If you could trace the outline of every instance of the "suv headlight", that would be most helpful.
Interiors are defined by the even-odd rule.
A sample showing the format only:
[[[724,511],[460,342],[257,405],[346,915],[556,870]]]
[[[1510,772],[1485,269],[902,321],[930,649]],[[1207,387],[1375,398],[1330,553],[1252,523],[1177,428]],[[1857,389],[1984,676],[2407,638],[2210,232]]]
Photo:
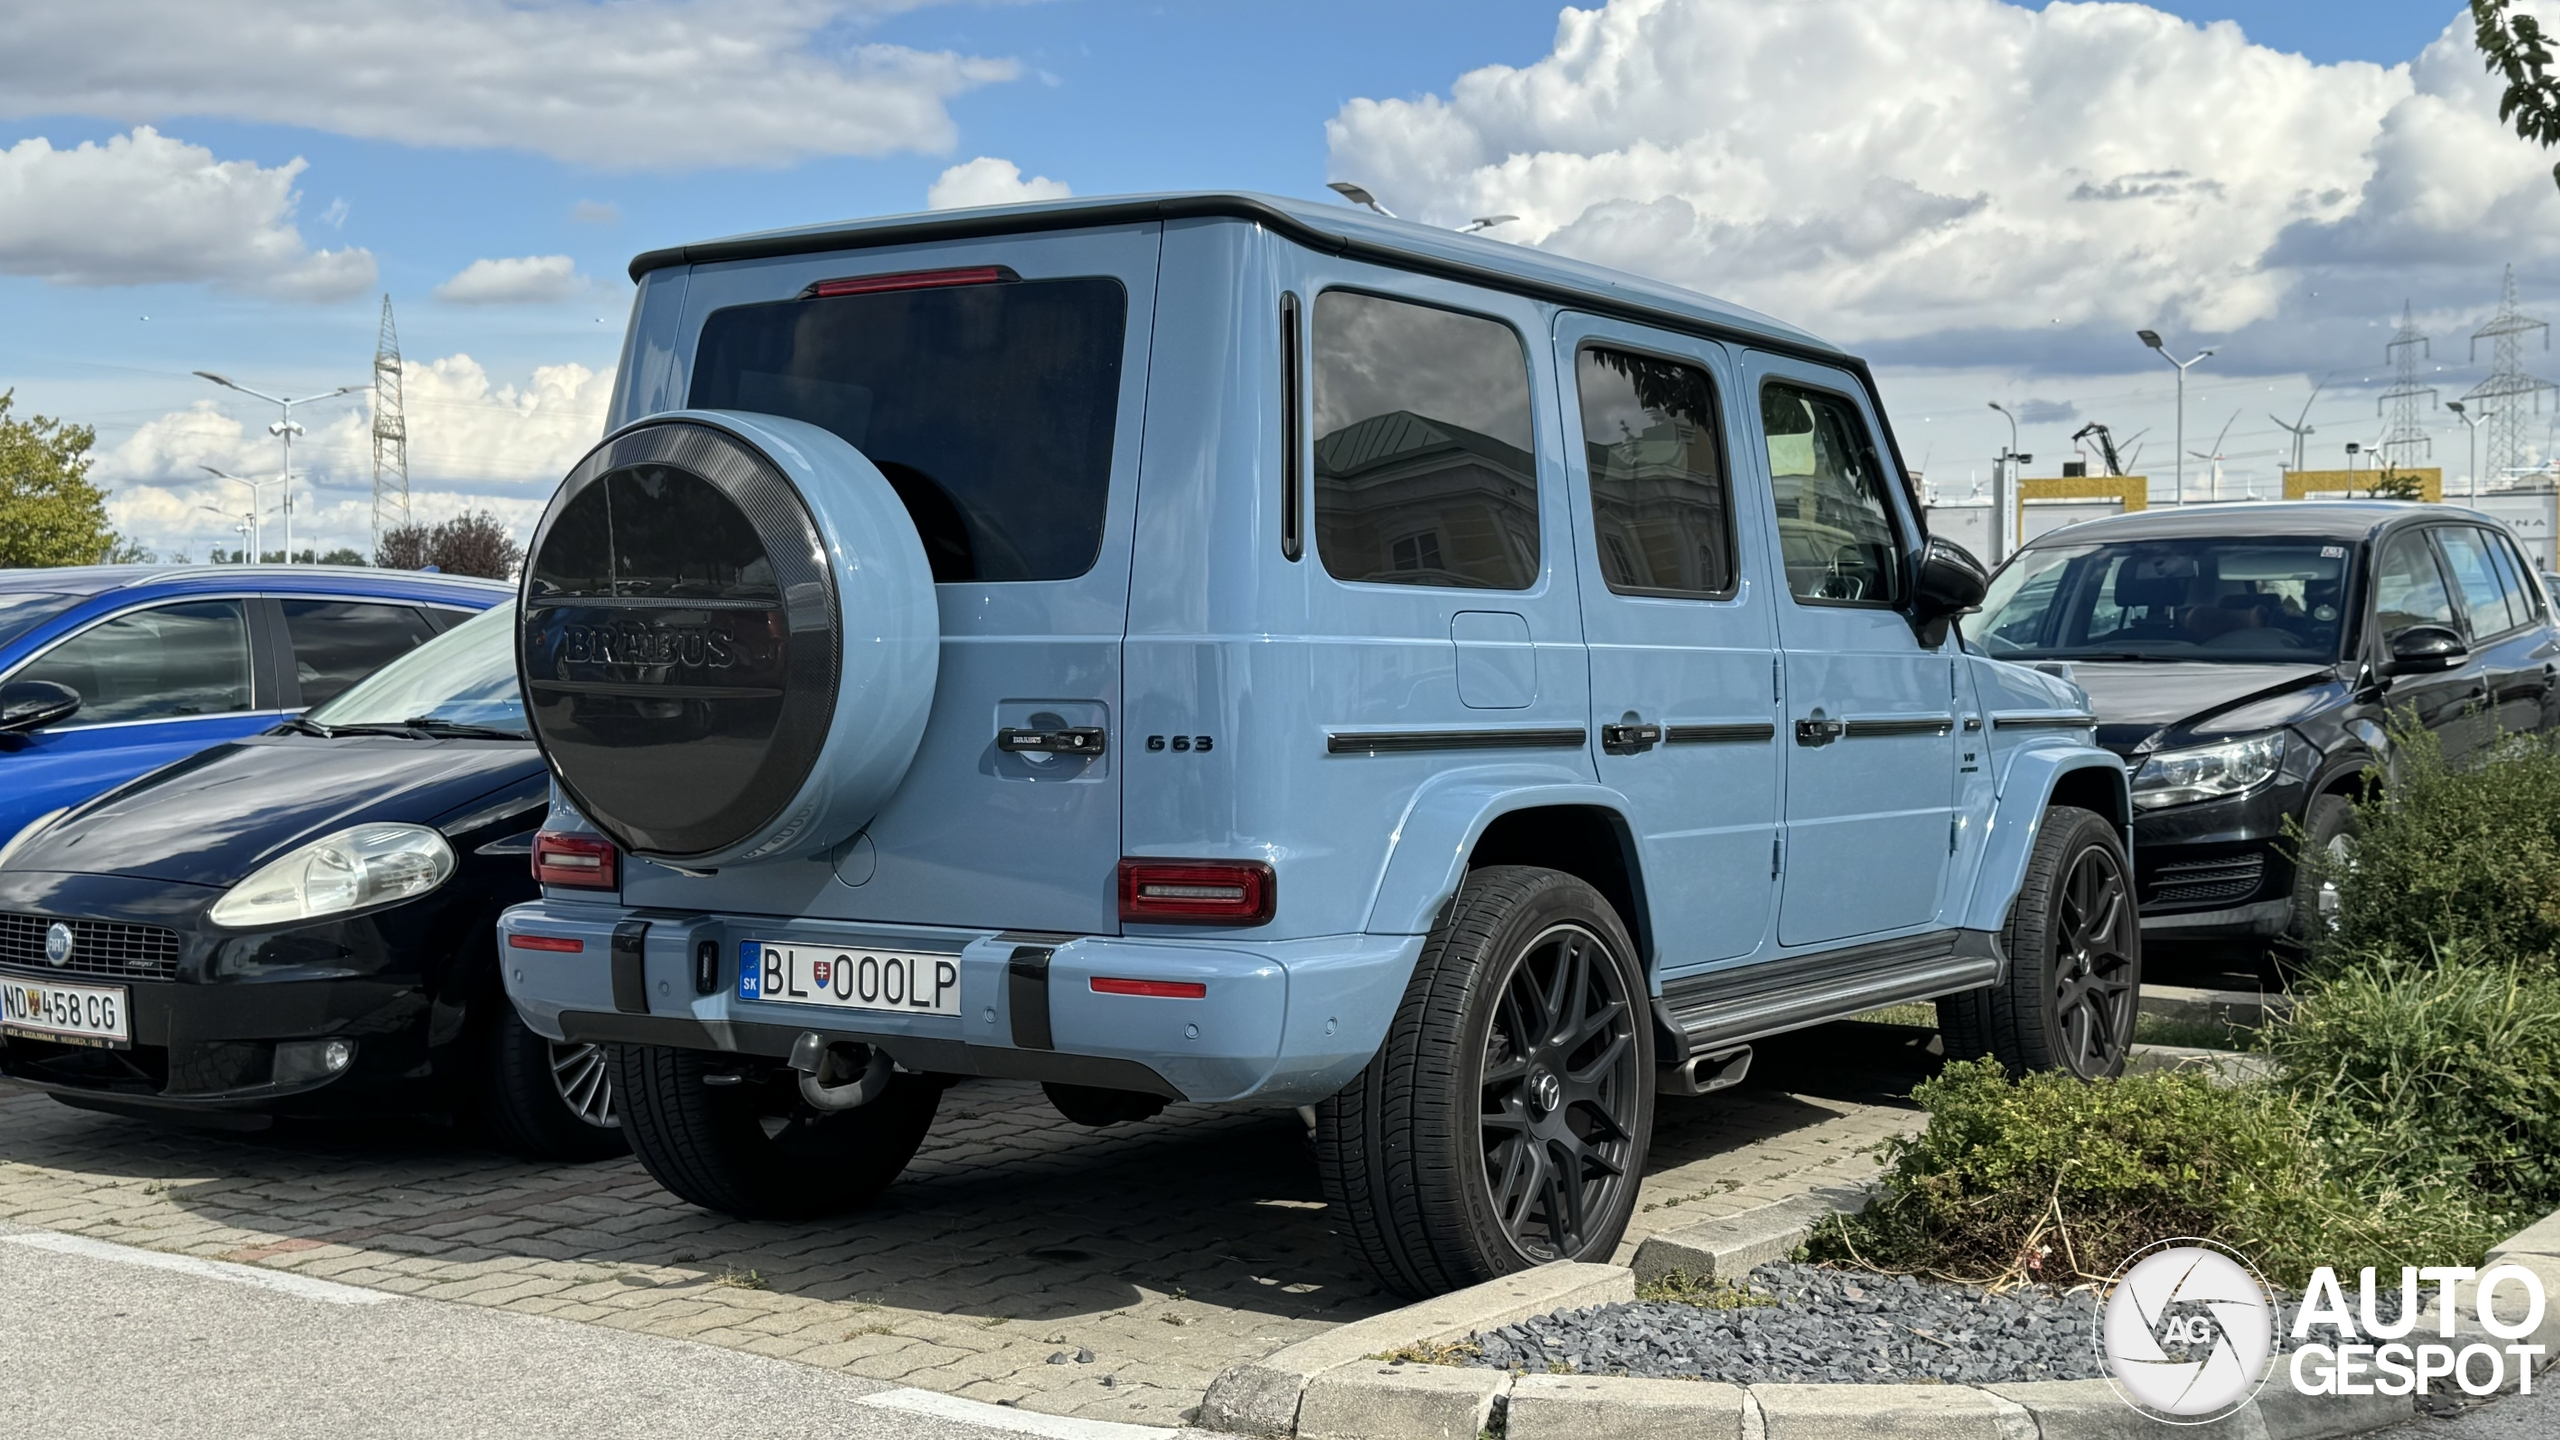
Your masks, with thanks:
[[[2138,809],[2150,810],[2243,794],[2270,780],[2280,768],[2285,751],[2285,732],[2277,731],[2233,741],[2163,752],[2149,758],[2131,780],[2132,801]]]
[[[414,897],[433,890],[453,874],[457,859],[444,837],[432,828],[408,824],[377,823],[356,826],[312,841],[263,866],[230,889],[208,912],[212,923],[229,928],[261,928],[304,921]]]

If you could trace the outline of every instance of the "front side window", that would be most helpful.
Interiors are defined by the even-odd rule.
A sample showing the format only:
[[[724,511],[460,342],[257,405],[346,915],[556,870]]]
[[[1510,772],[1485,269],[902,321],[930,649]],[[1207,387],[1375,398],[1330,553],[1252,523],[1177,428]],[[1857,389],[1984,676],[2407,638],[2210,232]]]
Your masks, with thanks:
[[[710,314],[701,331],[689,399],[696,408],[740,409],[803,420],[836,433],[881,469],[915,521],[936,582],[1061,580],[1083,575],[1098,556],[1106,516],[1127,317],[1126,291],[1115,278],[1087,277],[882,291],[729,307]]]
[[[2456,628],[2454,605],[2423,532],[2405,530],[2391,537],[2384,545],[2376,565],[2374,585],[2377,625],[2386,644],[2402,631],[2420,623]]]
[[[2497,635],[2513,627],[2520,619],[2511,611],[2506,590],[2492,561],[2487,533],[2470,527],[2450,526],[2435,530],[2473,637]]]
[[[2334,541],[2184,536],[2176,539],[2030,546],[2005,565],[1994,579],[1977,617],[1965,620],[1965,632],[1991,654],[2007,659],[2251,662],[2336,659],[2345,627],[2343,609],[2351,547]]]
[[[1811,602],[1892,605],[1901,599],[1901,564],[1887,476],[1861,414],[1843,397],[1774,381],[1763,388],[1761,408],[1784,564],[1792,594]]]
[[[1584,444],[1603,579],[1617,593],[1718,597],[1733,594],[1734,571],[1729,489],[1724,471],[1712,383],[1699,367],[1596,346],[1579,351],[1577,380]]]
[[[1540,571],[1540,551],[1531,398],[1525,352],[1514,330],[1493,320],[1355,292],[1327,291],[1315,301],[1311,345],[1316,546],[1330,575],[1345,581],[1517,590],[1530,588]]]
[[[299,681],[301,702],[307,706],[324,702],[382,666],[433,637],[436,632],[416,609],[401,605],[344,601],[286,599],[281,602]]]
[[[58,682],[78,692],[83,704],[70,723],[91,724],[204,716],[249,710],[251,703],[249,641],[242,600],[213,600],[166,605],[118,616],[66,640],[18,672],[14,679]]]

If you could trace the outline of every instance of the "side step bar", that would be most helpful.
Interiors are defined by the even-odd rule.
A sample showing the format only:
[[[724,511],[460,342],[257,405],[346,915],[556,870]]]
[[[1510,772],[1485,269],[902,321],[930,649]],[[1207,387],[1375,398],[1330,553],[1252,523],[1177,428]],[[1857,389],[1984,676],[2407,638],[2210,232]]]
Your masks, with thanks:
[[[1739,1046],[1748,1065],[1746,1041],[1843,1018],[1883,1005],[1930,998],[1996,983],[2006,963],[1993,933],[1958,929],[1877,942],[1841,950],[1747,964],[1668,981],[1654,1007],[1665,1038],[1664,1094],[1705,1093],[1676,1087],[1669,1072],[1676,1068],[1714,1070],[1711,1060],[1729,1059]]]

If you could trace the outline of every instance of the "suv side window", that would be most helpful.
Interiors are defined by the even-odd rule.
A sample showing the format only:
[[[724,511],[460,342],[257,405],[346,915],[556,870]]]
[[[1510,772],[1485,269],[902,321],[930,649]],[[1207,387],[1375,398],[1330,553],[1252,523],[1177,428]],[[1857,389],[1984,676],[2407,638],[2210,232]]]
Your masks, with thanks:
[[[1888,478],[1860,413],[1842,397],[1775,380],[1763,387],[1761,406],[1784,564],[1790,589],[1798,600],[1816,603],[1891,605],[1901,600],[1902,568]]]
[[[1612,592],[1724,599],[1734,593],[1734,555],[1729,496],[1711,381],[1697,366],[1596,346],[1585,346],[1577,355],[1577,384],[1598,545],[1604,581]]]
[[[2521,625],[2541,619],[2541,603],[2535,587],[2531,582],[2510,536],[2500,531],[2484,531],[2489,552],[2507,596],[2514,623]]]
[[[2404,530],[2386,540],[2374,572],[2374,603],[2378,627],[2386,644],[2404,630],[2421,623],[2453,628],[2457,626],[2453,605],[2423,531]]]
[[[2494,636],[2511,629],[2517,622],[2509,609],[2508,598],[2490,558],[2486,533],[2471,526],[2444,526],[2434,531],[2475,638]]]
[[[249,636],[243,601],[228,599],[163,605],[118,616],[64,641],[15,674],[14,679],[51,681],[68,686],[80,694],[83,706],[70,720],[76,725],[203,716],[249,710],[251,703]]]
[[[310,706],[322,703],[434,635],[434,630],[416,610],[400,605],[327,600],[285,599],[281,601],[299,683],[301,704]]]
[[[1541,567],[1530,389],[1525,352],[1516,331],[1494,320],[1352,291],[1322,293],[1314,304],[1311,349],[1316,544],[1329,575],[1345,581],[1522,590],[1532,587]]]

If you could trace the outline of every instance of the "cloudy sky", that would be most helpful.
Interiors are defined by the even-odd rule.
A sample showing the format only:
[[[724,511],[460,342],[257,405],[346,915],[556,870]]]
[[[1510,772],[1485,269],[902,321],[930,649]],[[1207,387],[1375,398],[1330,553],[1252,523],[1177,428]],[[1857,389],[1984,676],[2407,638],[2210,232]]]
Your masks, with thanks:
[[[2377,440],[2386,343],[2405,302],[2434,342],[2424,377],[2450,399],[2480,380],[2469,342],[2513,263],[2527,312],[2560,317],[2560,201],[2547,156],[2504,132],[2455,0],[2168,0],[2163,6],[1935,0],[1619,0],[1582,11],[1522,0],[1023,0],[413,0],[394,6],[0,0],[0,379],[26,409],[95,424],[118,524],[161,550],[224,543],[247,492],[202,470],[273,475],[272,414],[191,376],[203,368],[290,395],[365,382],[383,293],[400,316],[417,506],[425,519],[483,505],[523,527],[599,429],[639,249],[776,225],[1049,195],[1229,186],[1321,197],[1326,179],[1357,178],[1400,213],[1439,223],[1510,212],[1500,237],[1650,273],[1786,317],[1874,357],[1907,454],[1943,493],[1965,494],[2009,432],[1988,401],[2010,404],[2045,474],[2091,418],[2133,435],[2164,497],[2173,453],[2172,373],[2131,334],[2151,326],[2182,351],[2219,346],[2188,382],[2187,449],[2222,453],[2226,489],[2267,488],[2314,382],[2308,463],[2339,466],[2345,442]],[[366,412],[353,396],[309,409],[296,540],[365,544],[371,484]],[[2441,410],[2427,417],[2449,475],[2467,464],[2461,428]],[[2537,459],[2559,441],[2550,407],[2529,425]]]

